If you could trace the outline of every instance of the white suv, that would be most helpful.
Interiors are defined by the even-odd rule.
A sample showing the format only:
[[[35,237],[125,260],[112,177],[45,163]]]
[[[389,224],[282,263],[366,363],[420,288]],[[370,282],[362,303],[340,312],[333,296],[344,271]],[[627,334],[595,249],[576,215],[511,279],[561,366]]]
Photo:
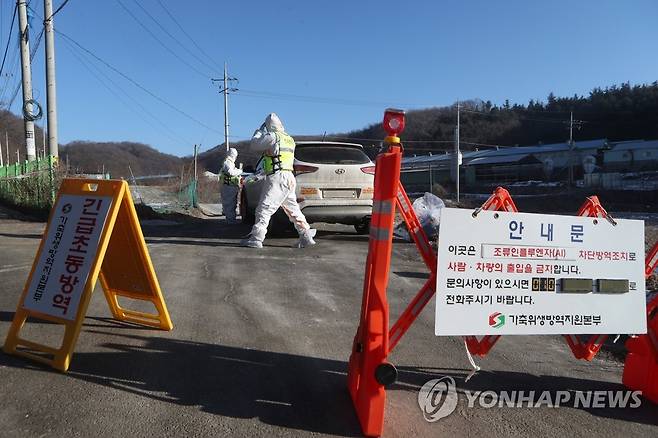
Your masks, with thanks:
[[[301,141],[296,143],[294,169],[297,182],[296,192],[299,205],[309,223],[316,222],[338,223],[353,225],[358,233],[368,233],[371,216],[375,166],[363,150],[362,145],[351,143]],[[247,178],[242,192],[240,209],[244,223],[253,224],[255,217],[255,211],[263,185],[262,177],[253,176]],[[291,226],[284,212],[280,209],[272,218],[269,230],[279,230]],[[256,175],[262,174],[262,159],[256,166]]]

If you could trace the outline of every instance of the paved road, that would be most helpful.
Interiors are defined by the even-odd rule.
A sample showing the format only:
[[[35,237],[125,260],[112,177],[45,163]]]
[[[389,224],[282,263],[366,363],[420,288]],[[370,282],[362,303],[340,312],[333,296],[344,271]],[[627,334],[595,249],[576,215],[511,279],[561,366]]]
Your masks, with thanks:
[[[367,240],[347,227],[325,226],[319,234],[317,247],[301,250],[291,248],[295,238],[270,239],[262,251],[236,247],[244,228],[230,229],[213,219],[180,225],[151,221],[145,228],[151,254],[175,327],[172,332],[146,330],[112,321],[100,289],[94,295],[69,373],[64,375],[0,352],[0,437],[169,436],[295,436],[318,435],[359,436],[359,427],[345,388],[346,366],[359,312]],[[621,364],[609,357],[597,358],[592,364],[574,360],[560,337],[506,337],[486,359],[479,361],[483,369],[465,384],[469,368],[461,339],[433,337],[433,309],[427,308],[390,358],[401,370],[398,382],[388,391],[385,436],[655,436],[658,430],[658,408],[646,402],[639,409],[515,408],[469,408],[463,390],[620,390]],[[0,214],[0,337],[4,339],[45,224],[13,220]],[[389,294],[395,316],[427,277],[412,244],[396,244]],[[425,423],[417,404],[417,389],[427,380],[447,375],[455,377],[460,394],[456,413],[435,423]],[[52,324],[29,324],[28,333],[35,339],[55,343],[60,334]]]

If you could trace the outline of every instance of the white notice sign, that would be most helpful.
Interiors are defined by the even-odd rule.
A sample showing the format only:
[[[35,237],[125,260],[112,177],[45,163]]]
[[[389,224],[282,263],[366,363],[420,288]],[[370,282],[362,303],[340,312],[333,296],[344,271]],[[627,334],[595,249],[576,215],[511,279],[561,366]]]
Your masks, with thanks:
[[[580,334],[637,334],[646,332],[644,261],[644,222],[636,220],[616,220],[616,225],[603,218],[481,211],[474,217],[474,210],[443,208],[441,215],[438,256],[435,334],[440,335]]]
[[[23,305],[26,309],[69,320],[75,319],[80,299],[90,273],[91,266],[96,256],[100,239],[113,197],[70,195],[61,195],[53,211],[49,226]]]

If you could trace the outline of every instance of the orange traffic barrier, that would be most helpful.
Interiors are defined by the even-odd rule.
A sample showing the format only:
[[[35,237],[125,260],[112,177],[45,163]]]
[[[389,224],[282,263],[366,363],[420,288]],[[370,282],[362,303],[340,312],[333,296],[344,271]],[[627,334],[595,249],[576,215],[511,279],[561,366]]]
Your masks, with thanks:
[[[658,293],[647,305],[647,333],[629,338],[625,345],[628,352],[625,359],[622,383],[630,389],[642,391],[643,396],[658,404]],[[645,274],[647,278],[651,275],[658,265],[658,241],[647,254],[645,265]]]
[[[371,228],[365,271],[360,323],[353,341],[351,354],[349,359],[347,384],[363,433],[367,436],[380,436],[383,431],[386,393],[384,388],[397,379],[397,369],[386,360],[390,354],[436,292],[437,270],[437,256],[413,209],[412,204],[400,182],[400,166],[402,147],[397,136],[404,127],[404,112],[397,110],[387,110],[384,120],[384,127],[389,135],[385,140],[389,147],[388,151],[377,156]],[[392,234],[396,209],[406,223],[409,233],[430,272],[429,278],[389,330],[389,310],[387,298],[387,288],[392,250]],[[644,358],[651,354],[654,361],[658,358],[658,346],[653,345],[654,350],[648,350],[645,344],[650,341],[643,339],[638,342],[641,346],[635,360],[642,370],[636,372],[632,365],[629,372],[644,388],[649,380],[654,386],[658,371],[658,367],[646,365]],[[564,335],[576,358],[590,360],[596,355],[607,335],[592,335],[587,343],[583,343],[574,335]],[[517,212],[517,208],[508,191],[499,186],[479,210],[491,210]],[[473,354],[483,356],[488,353],[500,337],[487,335],[478,340],[474,335],[465,337],[467,348]],[[601,217],[614,222],[601,205],[597,197],[593,196],[588,198],[578,213],[582,216]],[[652,327],[655,334],[658,329],[658,317]],[[650,370],[652,377],[646,377]],[[658,244],[654,250],[658,254]]]
[[[401,154],[399,145],[392,144],[389,152],[379,155],[376,161],[375,186],[370,231],[368,255],[366,266],[360,324],[354,339],[348,372],[348,388],[364,434],[368,436],[380,436],[383,428],[385,402],[386,396],[384,386],[387,378],[381,376],[391,369],[387,365],[386,359],[389,352],[388,337],[389,310],[386,294],[392,248],[392,236],[395,212],[394,205],[397,193],[400,169]]]
[[[578,336],[574,335],[563,335],[566,341],[576,359],[591,361],[600,350],[608,336],[606,335],[591,335],[586,342],[582,342]],[[513,212],[517,212],[518,210],[507,190],[499,187],[483,205],[479,210],[503,210]],[[466,344],[470,353],[481,357],[485,356],[493,347],[501,336],[486,335],[481,340],[474,336],[469,336],[465,337]],[[611,221],[614,221],[601,204],[597,196],[590,196],[580,208],[577,214],[578,216],[597,217],[604,218]]]
[[[658,267],[658,240],[647,254],[646,258],[645,269],[645,277],[647,278],[652,275],[653,271]]]
[[[647,306],[647,334],[632,337],[627,340],[625,345],[628,351],[625,361],[622,382],[629,389],[642,391],[642,395],[653,402],[658,404],[658,294]]]

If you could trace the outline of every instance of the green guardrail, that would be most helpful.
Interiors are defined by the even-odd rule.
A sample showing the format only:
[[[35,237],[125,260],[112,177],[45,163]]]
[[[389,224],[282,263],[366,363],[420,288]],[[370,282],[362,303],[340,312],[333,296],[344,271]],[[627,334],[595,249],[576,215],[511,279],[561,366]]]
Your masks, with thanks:
[[[0,167],[0,199],[7,203],[17,206],[38,209],[48,209],[53,205],[57,187],[55,172],[57,164],[57,157],[49,156],[31,161],[22,162]]]

